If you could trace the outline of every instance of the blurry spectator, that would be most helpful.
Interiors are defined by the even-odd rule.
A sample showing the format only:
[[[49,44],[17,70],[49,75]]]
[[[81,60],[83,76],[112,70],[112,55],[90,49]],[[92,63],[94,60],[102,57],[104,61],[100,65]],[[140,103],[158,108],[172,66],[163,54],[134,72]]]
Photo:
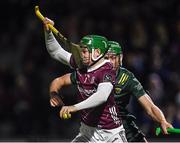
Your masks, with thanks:
[[[164,87],[163,82],[158,74],[154,73],[152,73],[149,75],[148,86],[148,90],[152,99],[157,105],[161,105],[162,100],[164,95]]]
[[[147,47],[147,43],[148,37],[145,25],[142,20],[138,20],[134,22],[133,21],[130,31],[130,38],[132,45],[132,46],[135,50],[136,48],[139,49],[145,49]]]

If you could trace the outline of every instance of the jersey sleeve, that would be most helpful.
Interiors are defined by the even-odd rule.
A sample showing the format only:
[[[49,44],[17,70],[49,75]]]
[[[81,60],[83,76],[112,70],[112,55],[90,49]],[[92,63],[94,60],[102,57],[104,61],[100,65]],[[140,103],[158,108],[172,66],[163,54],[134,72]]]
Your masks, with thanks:
[[[45,42],[47,50],[51,57],[57,60],[57,61],[61,61],[60,62],[69,66],[70,62],[70,58],[72,54],[63,49],[61,45],[58,42],[54,36],[52,32],[46,32],[45,30]]]
[[[144,95],[145,93],[145,91],[143,87],[136,77],[135,77],[133,73],[130,74],[130,75],[128,87],[130,91],[133,95],[134,96],[137,98],[138,98]]]

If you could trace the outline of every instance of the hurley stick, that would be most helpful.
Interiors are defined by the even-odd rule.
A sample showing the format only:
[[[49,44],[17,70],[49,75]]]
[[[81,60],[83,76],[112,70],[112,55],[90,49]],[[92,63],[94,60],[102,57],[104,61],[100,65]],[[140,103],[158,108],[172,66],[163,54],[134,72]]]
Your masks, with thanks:
[[[180,129],[176,128],[167,128],[167,132],[170,133],[180,134]],[[156,129],[156,135],[158,136],[162,131],[163,130],[159,127],[157,128]]]
[[[78,67],[81,68],[82,66],[82,61],[80,53],[81,49],[79,45],[76,44],[71,42],[58,31],[53,25],[49,24],[48,25],[49,27],[52,32],[64,43],[64,44],[69,47],[65,47],[69,49],[70,49],[71,52],[73,56]],[[35,13],[38,18],[42,21],[46,18],[41,14],[41,13],[39,9],[39,6],[35,6]]]

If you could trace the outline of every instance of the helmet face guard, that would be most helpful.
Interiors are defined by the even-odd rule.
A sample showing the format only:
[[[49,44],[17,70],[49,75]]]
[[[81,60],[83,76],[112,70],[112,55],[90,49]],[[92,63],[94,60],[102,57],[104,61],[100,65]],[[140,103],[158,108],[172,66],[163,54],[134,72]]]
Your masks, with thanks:
[[[91,55],[92,61],[96,62],[94,61],[96,61],[103,57],[108,50],[109,46],[108,48],[108,42],[106,38],[102,36],[96,35],[88,35],[86,36],[85,36],[81,39],[80,44],[81,47],[83,47],[87,48],[90,53],[92,53],[92,57]],[[100,51],[100,55],[96,58],[93,56],[94,54],[95,49],[99,49]]]

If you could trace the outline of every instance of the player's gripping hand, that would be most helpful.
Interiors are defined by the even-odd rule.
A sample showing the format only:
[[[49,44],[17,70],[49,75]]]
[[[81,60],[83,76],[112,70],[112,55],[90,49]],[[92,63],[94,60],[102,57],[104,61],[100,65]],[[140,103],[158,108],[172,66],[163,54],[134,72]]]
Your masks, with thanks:
[[[64,104],[61,98],[57,95],[51,95],[50,98],[50,104],[53,108],[54,107],[64,106]]]
[[[50,19],[46,17],[45,17],[43,21],[44,27],[44,28],[48,33],[50,30],[48,24],[52,24],[50,25],[54,26],[54,21],[53,21]]]
[[[71,113],[77,112],[78,111],[76,107],[74,106],[63,106],[61,109],[59,114],[61,119],[67,119],[71,117]]]
[[[162,129],[163,134],[168,134],[167,129],[168,128],[173,128],[173,126],[165,120],[162,120],[160,124]]]

